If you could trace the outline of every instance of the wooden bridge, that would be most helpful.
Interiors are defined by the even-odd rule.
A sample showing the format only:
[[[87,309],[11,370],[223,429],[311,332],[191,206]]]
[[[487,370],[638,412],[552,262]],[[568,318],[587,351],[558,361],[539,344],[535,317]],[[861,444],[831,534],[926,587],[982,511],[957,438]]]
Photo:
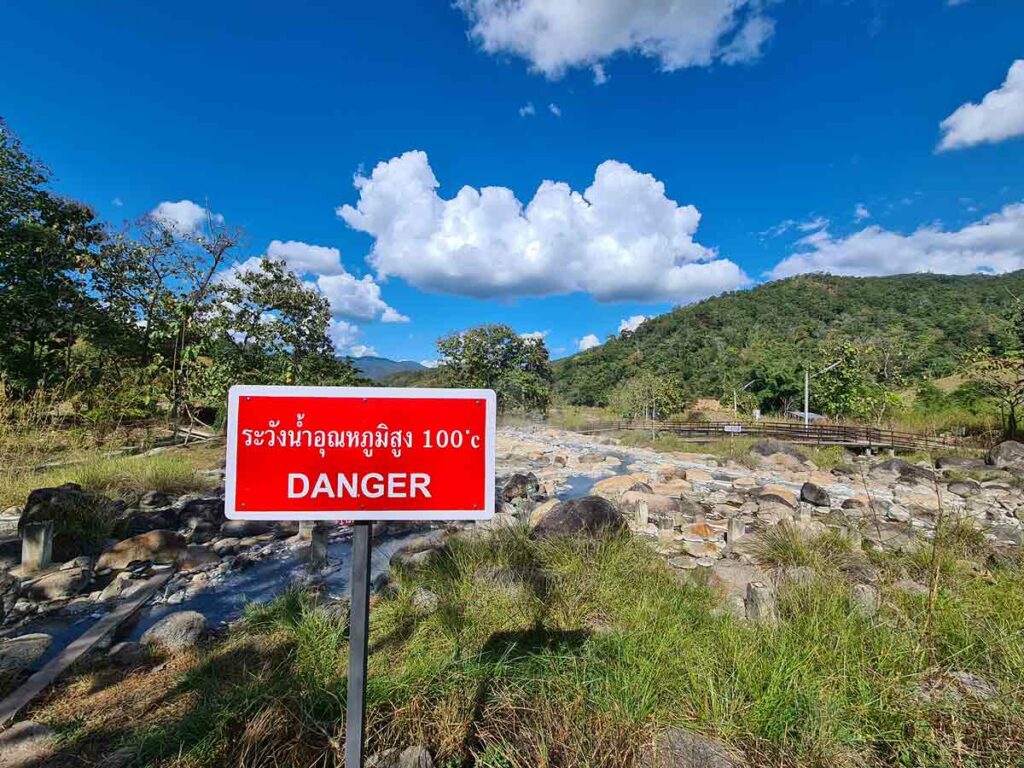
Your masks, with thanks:
[[[772,438],[800,445],[829,446],[841,446],[854,450],[932,451],[941,450],[955,450],[961,446],[955,438],[928,435],[859,425],[835,424],[809,424],[787,421],[737,421],[716,422],[634,421],[622,421],[597,424],[576,430],[588,434],[618,431],[642,431],[654,433],[671,433],[688,442],[707,442],[735,437]]]

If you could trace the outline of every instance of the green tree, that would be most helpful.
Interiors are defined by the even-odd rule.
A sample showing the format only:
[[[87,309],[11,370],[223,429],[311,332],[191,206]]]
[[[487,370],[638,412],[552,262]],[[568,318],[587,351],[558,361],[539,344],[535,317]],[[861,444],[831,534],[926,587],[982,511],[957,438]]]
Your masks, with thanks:
[[[881,353],[876,345],[844,342],[825,347],[824,358],[833,361],[834,366],[812,378],[811,395],[811,405],[831,416],[852,418],[880,423],[899,403],[898,394],[888,389],[882,379],[884,375],[889,381],[899,381],[899,376],[893,369],[893,362],[890,357]]]
[[[614,390],[609,400],[609,405],[624,417],[631,419],[662,419],[682,409],[685,401],[679,387],[667,376],[662,376],[649,372],[642,372],[622,384]]]
[[[46,189],[50,173],[42,164],[30,157],[6,123],[0,118],[0,368],[6,377],[8,390],[21,398],[41,387],[67,381],[73,344],[96,317],[96,306],[86,292],[84,271],[91,249],[103,239],[103,229],[87,206],[58,196]]]
[[[460,333],[454,333],[437,340],[437,350],[442,361],[437,375],[444,386],[492,389],[497,393],[499,410],[522,410],[534,412],[546,412],[550,403],[552,377],[548,351],[542,338],[523,338],[507,325],[481,325]]]
[[[330,311],[327,299],[286,268],[284,261],[262,259],[256,268],[233,273],[216,286],[215,297],[201,318],[205,336],[200,351],[200,366],[196,376],[196,388],[205,404],[218,407],[224,402],[228,388],[237,383],[257,384],[334,385],[351,385],[359,382],[359,377],[351,362],[335,357],[329,337]]]

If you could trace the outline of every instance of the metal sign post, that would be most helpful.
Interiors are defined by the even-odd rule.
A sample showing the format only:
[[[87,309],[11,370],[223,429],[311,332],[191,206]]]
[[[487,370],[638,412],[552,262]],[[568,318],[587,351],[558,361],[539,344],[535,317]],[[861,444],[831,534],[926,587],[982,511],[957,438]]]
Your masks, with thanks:
[[[346,706],[345,751],[345,768],[363,768],[363,761],[365,737],[365,701],[369,624],[369,605],[371,558],[371,538],[372,522],[356,522],[354,526],[352,545],[351,583],[348,677],[348,688]]]

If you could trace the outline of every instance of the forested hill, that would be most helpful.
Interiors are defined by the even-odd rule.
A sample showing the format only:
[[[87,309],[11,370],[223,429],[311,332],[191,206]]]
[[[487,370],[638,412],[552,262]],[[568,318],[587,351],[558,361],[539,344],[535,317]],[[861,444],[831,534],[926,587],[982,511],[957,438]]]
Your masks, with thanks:
[[[671,377],[689,397],[731,397],[733,390],[756,378],[759,390],[769,379],[776,382],[775,389],[798,386],[805,362],[813,368],[829,364],[828,356],[847,342],[870,348],[907,383],[954,374],[966,352],[984,345],[999,353],[1012,343],[1010,317],[1015,296],[1024,296],[1024,270],[999,276],[978,275],[958,276],[923,274],[865,278],[808,275],[795,277],[728,294],[683,307],[644,322],[635,332],[609,339],[604,345],[555,362],[556,389],[563,399],[574,404],[604,404],[614,386],[644,370]]]

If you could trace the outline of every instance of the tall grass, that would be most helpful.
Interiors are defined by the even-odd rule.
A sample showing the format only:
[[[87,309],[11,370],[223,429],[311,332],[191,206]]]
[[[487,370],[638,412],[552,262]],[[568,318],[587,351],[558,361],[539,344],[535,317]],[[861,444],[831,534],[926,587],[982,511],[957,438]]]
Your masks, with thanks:
[[[154,490],[171,493],[183,493],[210,487],[213,481],[200,475],[198,469],[219,465],[222,446],[205,447],[144,456],[96,457],[80,462],[39,472],[24,468],[10,468],[0,471],[0,508],[24,503],[29,493],[36,488],[52,487],[71,482],[79,484],[86,490],[132,501],[145,491]]]
[[[678,724],[713,736],[744,753],[750,765],[807,766],[1000,766],[1017,764],[1024,744],[1024,647],[1024,584],[1016,571],[996,569],[991,580],[950,578],[937,603],[931,637],[934,655],[921,642],[928,601],[884,587],[882,612],[872,619],[852,610],[848,585],[840,576],[782,588],[778,596],[780,619],[775,626],[752,625],[716,611],[717,592],[697,579],[681,581],[647,546],[625,537],[535,542],[515,530],[481,541],[453,540],[446,555],[418,571],[397,574],[392,593],[373,602],[368,693],[369,750],[415,743],[428,744],[440,767],[637,766],[654,730]],[[171,714],[143,728],[127,726],[122,739],[137,749],[139,761],[178,765],[338,765],[342,748],[347,650],[344,629],[301,593],[290,593],[271,605],[250,610],[246,628],[210,650],[159,702]],[[969,671],[995,684],[1002,694],[993,701],[923,696],[923,686],[951,669]],[[430,589],[441,601],[436,612],[413,607],[416,589]]]

